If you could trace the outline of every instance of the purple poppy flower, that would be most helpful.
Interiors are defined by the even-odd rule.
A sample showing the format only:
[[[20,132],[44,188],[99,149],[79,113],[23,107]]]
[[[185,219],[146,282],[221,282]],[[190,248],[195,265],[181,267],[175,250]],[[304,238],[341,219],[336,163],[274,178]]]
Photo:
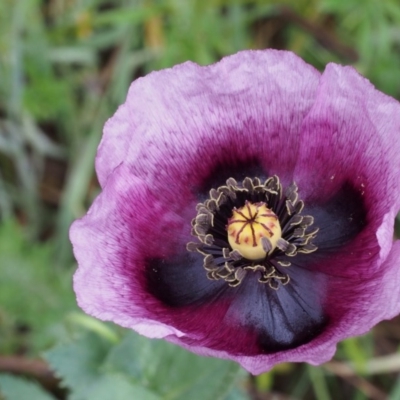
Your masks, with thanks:
[[[126,101],[106,124],[96,161],[96,169],[102,190],[85,217],[72,224],[71,237],[79,267],[73,279],[79,305],[88,313],[103,320],[109,320],[152,338],[164,338],[198,354],[235,360],[252,373],[262,373],[278,362],[291,361],[318,364],[331,359],[338,341],[351,336],[363,334],[381,320],[391,318],[400,312],[400,244],[393,240],[394,219],[400,207],[400,143],[400,106],[395,100],[379,92],[352,68],[329,64],[322,74],[291,53],[270,50],[241,52],[210,66],[202,67],[189,62],[164,71],[154,72],[132,84]]]

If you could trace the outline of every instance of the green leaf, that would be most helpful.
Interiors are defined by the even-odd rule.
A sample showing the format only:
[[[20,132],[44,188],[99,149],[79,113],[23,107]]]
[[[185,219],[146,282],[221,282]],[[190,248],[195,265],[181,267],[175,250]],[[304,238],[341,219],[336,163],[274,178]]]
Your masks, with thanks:
[[[63,385],[71,391],[69,400],[114,399],[140,398],[142,400],[185,400],[189,399],[216,400],[225,400],[230,392],[238,374],[239,369],[238,365],[224,360],[200,357],[164,341],[148,339],[130,331],[116,344],[116,336],[102,335],[98,329],[88,331],[68,343],[63,344],[45,353],[45,358],[61,379]],[[231,393],[231,398],[238,399],[238,394]]]
[[[62,380],[62,385],[72,390],[70,400],[75,400],[90,399],[88,395],[92,389],[92,385],[96,385],[101,376],[99,369],[111,347],[111,342],[91,332],[72,342],[60,345],[44,354],[45,358],[55,372]]]
[[[115,342],[115,337],[110,340],[108,336],[101,335],[97,332],[89,331],[82,335],[77,339],[68,343],[60,345],[53,349],[45,353],[45,357],[48,362],[55,371],[56,375],[60,377],[62,381],[62,385],[71,391],[69,400],[90,400],[94,399],[99,400],[124,400],[129,399],[154,400],[162,400],[159,396],[150,389],[144,387],[141,383],[124,373],[105,371],[103,367],[104,362],[112,347]]]
[[[88,392],[85,398],[89,400],[91,399],[102,400],[125,400],[129,399],[152,400],[162,400],[162,398],[143,387],[130,381],[128,378],[122,375],[112,374],[102,376],[91,388]]]
[[[185,400],[189,398],[198,398],[204,400],[213,400],[224,399],[230,390],[239,370],[238,366],[231,362],[219,359],[201,357],[161,340],[150,340],[140,336],[133,332],[129,332],[119,346],[113,348],[104,366],[105,370],[122,372],[127,374],[150,389],[158,393],[166,400]]]
[[[227,400],[250,400],[249,395],[245,394],[245,392],[237,388],[233,388],[226,398],[224,399]]]
[[[34,400],[55,400],[55,398],[48,393],[40,386],[36,383],[23,378],[21,378],[6,374],[0,374],[0,397],[2,394],[5,398],[5,400],[21,400],[25,399]]]

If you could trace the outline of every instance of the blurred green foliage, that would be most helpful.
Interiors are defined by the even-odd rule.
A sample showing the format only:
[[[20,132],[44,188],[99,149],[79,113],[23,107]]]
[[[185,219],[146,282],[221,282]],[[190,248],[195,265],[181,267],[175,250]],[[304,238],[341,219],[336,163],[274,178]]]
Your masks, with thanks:
[[[61,268],[53,262],[51,243],[33,244],[25,239],[21,228],[12,219],[4,222],[0,226],[0,249],[1,259],[0,266],[1,270],[0,291],[0,351],[9,353],[28,352],[34,355],[46,348],[58,342],[66,333],[63,318],[65,314],[75,309],[75,300],[71,290],[71,269]]]
[[[382,333],[349,340],[340,345],[336,360],[351,362],[357,374],[348,378],[326,369],[285,364],[244,384],[241,377],[231,392],[226,391],[218,397],[189,390],[211,390],[214,377],[233,384],[235,374],[231,364],[220,360],[201,359],[169,345],[150,342],[129,333],[125,338],[101,323],[95,324],[81,314],[71,314],[77,309],[71,288],[72,260],[68,231],[71,221],[83,214],[99,190],[94,175],[94,158],[104,123],[124,100],[130,81],[151,71],[189,60],[206,65],[240,50],[272,47],[292,50],[321,70],[330,61],[353,65],[382,91],[400,99],[400,5],[398,0],[308,0],[289,1],[241,0],[1,0],[0,5],[0,336],[0,352],[35,355],[68,338],[78,320],[91,332],[77,337],[47,353],[47,358],[72,390],[70,399],[87,398],[122,398],[161,399],[217,399],[238,400],[247,398],[246,392],[255,387],[262,394],[278,391],[298,399],[337,399],[337,392],[347,399],[400,399],[400,387],[394,372],[371,378],[367,361],[381,352],[396,351],[399,343],[398,326]],[[25,398],[24,391],[30,391],[32,399],[48,399],[41,388],[28,381],[7,375],[0,375],[0,386],[7,399]],[[155,376],[153,361],[169,360],[170,375]],[[92,374],[98,388],[78,384],[79,375]],[[117,353],[126,351],[133,362],[122,366]],[[181,388],[179,376],[196,379],[191,387]],[[193,366],[193,372],[182,369],[186,362]],[[77,394],[81,389],[90,391],[85,394]]]

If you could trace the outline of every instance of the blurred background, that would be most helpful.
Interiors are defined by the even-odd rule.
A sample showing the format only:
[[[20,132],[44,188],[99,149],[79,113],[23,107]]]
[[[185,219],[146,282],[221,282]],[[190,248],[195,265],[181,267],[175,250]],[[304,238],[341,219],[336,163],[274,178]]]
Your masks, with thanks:
[[[72,220],[83,215],[99,190],[92,166],[104,123],[124,100],[131,81],[149,72],[189,60],[205,65],[240,50],[272,48],[292,50],[321,71],[329,61],[353,65],[382,91],[400,99],[400,4],[398,0],[299,0],[291,2],[240,0],[0,0],[0,397],[9,400],[48,400],[52,399],[99,400],[193,400],[375,399],[400,399],[400,319],[381,323],[368,335],[342,342],[333,361],[319,367],[297,364],[283,364],[258,377],[251,377],[233,363],[197,357],[164,342],[148,340],[110,324],[102,323],[82,314],[77,307],[71,285],[75,264],[68,239],[68,229]]]

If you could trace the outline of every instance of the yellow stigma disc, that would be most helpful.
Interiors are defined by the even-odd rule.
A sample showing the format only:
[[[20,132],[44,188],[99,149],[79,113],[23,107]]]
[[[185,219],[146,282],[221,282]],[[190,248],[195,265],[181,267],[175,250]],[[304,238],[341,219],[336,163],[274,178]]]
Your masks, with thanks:
[[[276,248],[277,241],[281,238],[281,227],[278,218],[267,206],[265,202],[255,203],[246,202],[244,206],[238,209],[234,208],[232,216],[228,221],[227,230],[229,244],[233,250],[238,250],[244,258],[251,260],[259,260],[264,258]]]

